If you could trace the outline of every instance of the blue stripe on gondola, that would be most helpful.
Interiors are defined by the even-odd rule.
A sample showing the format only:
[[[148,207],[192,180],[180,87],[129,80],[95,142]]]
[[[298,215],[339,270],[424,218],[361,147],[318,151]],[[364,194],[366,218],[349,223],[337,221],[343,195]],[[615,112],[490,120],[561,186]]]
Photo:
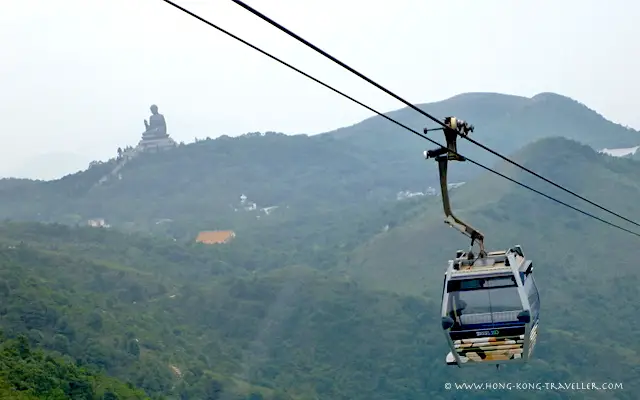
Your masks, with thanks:
[[[499,328],[504,327],[524,327],[524,324],[517,322],[498,322],[496,323],[470,324],[463,325],[464,330],[482,330]]]
[[[488,326],[492,324],[483,324],[489,327],[466,329],[463,331],[450,331],[449,333],[452,340],[466,339],[473,338],[481,337],[478,332],[493,330],[497,330],[499,332],[494,336],[517,336],[525,334],[525,325],[520,324],[515,326],[502,326],[498,327],[494,326]]]

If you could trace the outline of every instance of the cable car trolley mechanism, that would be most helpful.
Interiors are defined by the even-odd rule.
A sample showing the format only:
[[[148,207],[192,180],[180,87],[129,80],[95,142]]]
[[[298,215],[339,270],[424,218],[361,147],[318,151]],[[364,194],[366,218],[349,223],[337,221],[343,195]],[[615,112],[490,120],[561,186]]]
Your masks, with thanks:
[[[445,128],[424,129],[424,133],[434,130],[444,130],[447,147],[423,152],[426,159],[434,158],[438,163],[441,192],[446,223],[468,236],[471,240],[469,251],[458,250],[454,259],[449,261],[444,281],[441,315],[442,328],[451,350],[446,357],[446,364],[461,367],[483,364],[500,366],[502,364],[527,362],[531,356],[536,342],[540,305],[538,293],[532,273],[533,262],[525,257],[521,247],[517,245],[507,250],[486,252],[484,246],[484,234],[459,219],[452,213],[448,194],[447,177],[448,161],[466,161],[457,152],[456,140],[458,135],[465,136],[474,131],[473,126],[454,117],[447,117],[444,121]],[[472,251],[476,243],[478,247],[477,255]]]

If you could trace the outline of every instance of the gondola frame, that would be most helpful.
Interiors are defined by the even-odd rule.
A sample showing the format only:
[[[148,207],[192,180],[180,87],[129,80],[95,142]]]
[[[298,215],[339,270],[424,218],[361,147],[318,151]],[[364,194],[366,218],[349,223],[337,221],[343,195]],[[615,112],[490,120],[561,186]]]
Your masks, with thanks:
[[[525,258],[520,245],[506,251],[489,253],[488,257],[495,259],[504,255],[508,261],[508,267],[496,268],[493,272],[490,268],[474,272],[475,267],[471,267],[467,273],[457,273],[454,279],[455,263],[462,261],[466,254],[459,251],[455,260],[450,260],[445,276],[442,296],[441,313],[443,320],[449,317],[449,293],[447,289],[450,281],[467,279],[471,277],[476,278],[488,278],[514,276],[517,287],[517,291],[522,309],[519,314],[528,313],[528,322],[524,323],[524,335],[521,358],[505,359],[507,360],[471,361],[463,362],[455,347],[454,341],[451,337],[451,327],[445,328],[443,322],[443,330],[450,350],[449,354],[453,356],[455,363],[447,362],[448,354],[444,361],[449,365],[456,365],[461,368],[482,365],[520,364],[527,363],[531,357],[537,334],[537,328],[539,320],[539,310],[534,316],[529,299],[529,295],[526,291],[522,277],[527,277],[532,280],[532,284],[537,296],[537,288],[533,274],[533,262]],[[478,329],[470,329],[471,332],[475,331],[478,338],[486,335],[478,335],[479,332],[490,331],[498,328],[482,328]],[[530,334],[536,328],[536,337]],[[521,256],[520,262],[517,256]]]

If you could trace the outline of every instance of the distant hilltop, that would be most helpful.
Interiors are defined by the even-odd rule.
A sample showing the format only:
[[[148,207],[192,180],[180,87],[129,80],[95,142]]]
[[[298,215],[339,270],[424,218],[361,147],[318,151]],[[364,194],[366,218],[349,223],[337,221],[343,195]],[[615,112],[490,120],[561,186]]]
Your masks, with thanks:
[[[431,146],[426,141],[379,117],[372,117],[350,127],[319,135],[290,135],[255,132],[237,137],[222,136],[177,146],[165,155],[149,156],[135,147],[121,149],[120,155],[106,162],[97,162],[89,169],[49,182],[0,180],[0,218],[54,221],[72,224],[86,224],[92,218],[105,218],[112,227],[134,227],[138,229],[154,229],[192,240],[199,232],[217,229],[231,229],[237,232],[251,232],[254,224],[268,225],[298,215],[312,215],[313,211],[381,201],[394,201],[420,193],[431,194],[440,186],[435,165],[424,161],[422,152]],[[573,100],[557,95],[540,95],[534,100],[505,94],[462,94],[455,98],[418,106],[438,117],[450,115],[458,116],[475,125],[474,139],[510,157],[530,144],[553,137],[562,137],[579,142],[595,151],[603,149],[633,149],[640,144],[640,133],[609,121]],[[469,163],[463,163],[450,170],[450,182],[471,182],[480,177],[482,170]],[[407,125],[419,129],[430,124],[418,112],[405,108],[387,114]],[[460,148],[462,154],[488,166],[496,165],[494,155],[462,141]],[[166,120],[160,123],[145,124],[147,136],[167,137]],[[537,157],[557,153],[564,141],[547,142]],[[170,218],[175,222],[156,224],[162,218]],[[546,165],[536,165],[535,170],[544,169]],[[549,142],[557,148],[550,151]]]

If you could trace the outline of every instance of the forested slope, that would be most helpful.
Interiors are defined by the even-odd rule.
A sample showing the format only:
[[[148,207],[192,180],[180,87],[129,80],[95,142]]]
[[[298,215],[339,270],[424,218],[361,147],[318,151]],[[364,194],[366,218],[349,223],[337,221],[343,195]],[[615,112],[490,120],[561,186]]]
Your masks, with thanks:
[[[625,308],[613,309],[617,302],[595,308],[596,300],[585,298],[574,299],[572,304],[593,307],[554,313],[557,286],[540,283],[545,320],[535,360],[529,366],[505,368],[498,376],[491,370],[457,370],[443,365],[446,350],[438,322],[440,287],[427,294],[433,300],[369,289],[369,284],[346,274],[292,265],[264,270],[257,264],[236,263],[232,249],[184,245],[136,235],[126,235],[101,229],[14,223],[2,225],[0,261],[0,285],[5,306],[0,317],[0,324],[10,338],[25,333],[31,342],[67,355],[86,367],[103,369],[108,374],[141,387],[153,397],[221,399],[331,399],[448,398],[443,382],[525,380],[545,382],[602,379],[602,367],[607,369],[607,378],[624,381],[626,390],[613,393],[619,398],[631,399],[635,373],[634,348],[627,335],[606,335],[594,325],[606,315],[625,318]],[[501,398],[504,393],[458,392],[456,398]],[[575,392],[541,393],[547,398],[575,398]],[[603,392],[588,392],[579,398],[607,398]],[[628,301],[626,292],[619,292],[620,301]],[[518,398],[527,398],[531,393],[513,393]],[[578,317],[597,312],[593,319]]]

